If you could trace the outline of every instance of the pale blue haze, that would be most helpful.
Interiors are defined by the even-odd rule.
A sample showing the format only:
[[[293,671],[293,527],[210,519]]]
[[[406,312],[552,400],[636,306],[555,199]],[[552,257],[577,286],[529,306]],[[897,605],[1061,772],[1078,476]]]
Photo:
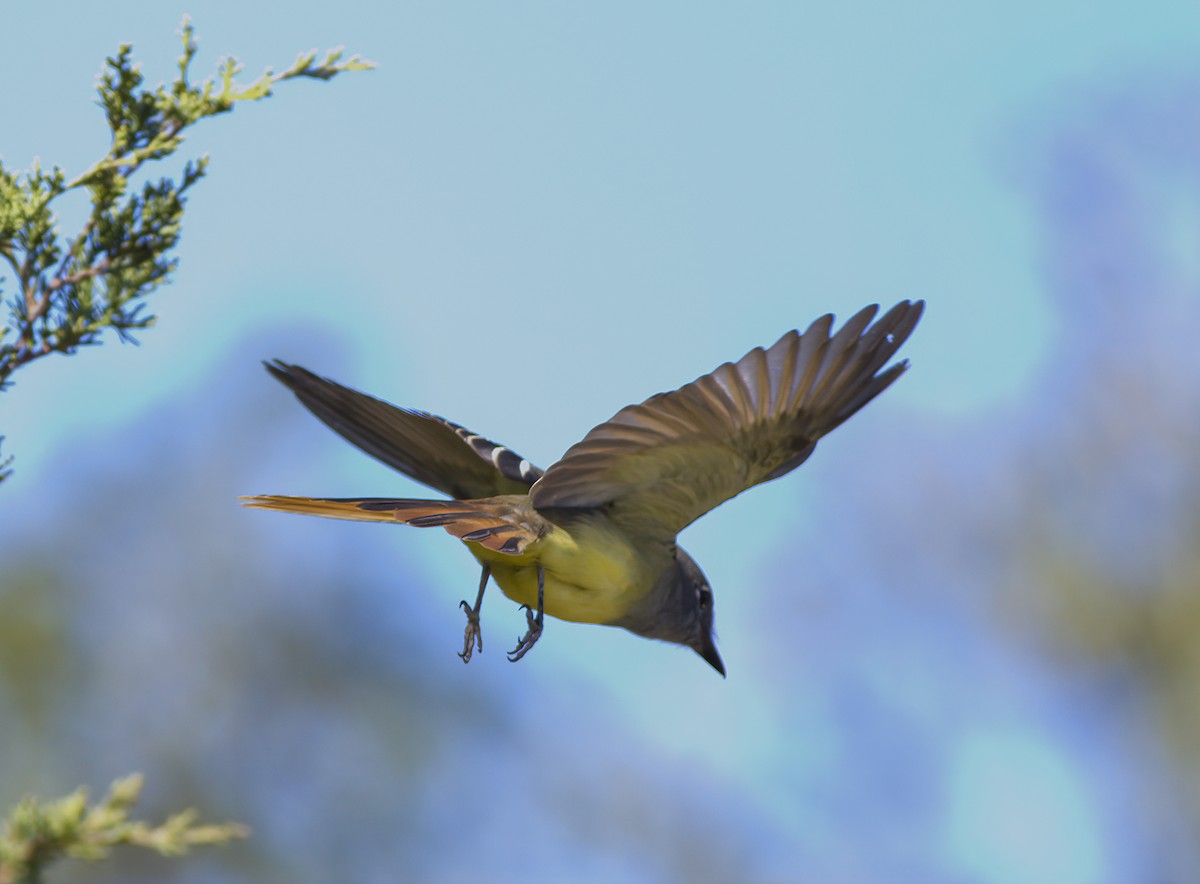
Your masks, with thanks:
[[[928,313],[905,350],[913,371],[823,446],[800,472],[730,503],[687,531],[684,540],[714,584],[726,683],[686,653],[609,630],[553,622],[535,653],[515,667],[501,657],[522,620],[496,592],[485,615],[486,654],[465,669],[453,656],[462,619],[454,604],[474,590],[471,560],[445,536],[239,512],[230,496],[191,503],[280,549],[277,569],[340,574],[329,555],[354,545],[360,569],[396,581],[395,607],[375,609],[368,633],[413,618],[427,637],[409,649],[442,685],[484,684],[515,712],[535,748],[499,773],[478,755],[462,761],[481,778],[509,776],[461,814],[465,853],[428,863],[427,876],[511,880],[519,867],[512,824],[481,835],[470,816],[505,793],[543,827],[534,878],[670,880],[674,873],[602,848],[582,867],[578,844],[555,837],[545,791],[525,791],[519,770],[549,759],[586,771],[594,752],[634,764],[630,783],[594,782],[595,790],[645,788],[636,759],[668,759],[659,787],[712,814],[755,858],[742,867],[753,880],[1123,881],[1145,869],[1146,832],[1124,837],[1118,808],[1130,784],[1101,777],[1114,746],[1091,744],[1089,713],[1048,663],[980,624],[983,591],[965,584],[929,600],[965,571],[921,572],[877,538],[926,518],[916,501],[1003,500],[1003,485],[930,488],[931,462],[969,456],[951,440],[979,440],[980,458],[1001,457],[1002,435],[1030,418],[1068,316],[1049,293],[1055,282],[1041,188],[1059,136],[1109,102],[1196,83],[1200,8],[1187,3],[662,3],[115,3],[23,4],[4,10],[0,150],[7,166],[54,162],[76,171],[104,148],[91,88],[103,56],[130,40],[151,81],[171,75],[180,15],[191,12],[201,43],[197,74],[231,51],[254,73],[303,49],[342,44],[380,66],[327,84],[289,83],[267,102],[201,125],[185,149],[213,159],[189,206],[176,281],[154,297],[160,320],[136,348],[115,345],[29,367],[0,401],[0,429],[18,472],[0,491],[0,555],[87,487],[63,488],[64,461],[122,462],[121,427],[148,427],[219,376],[231,402],[254,391],[276,422],[296,417],[255,359],[284,357],[397,403],[435,411],[507,444],[543,466],[618,407],[680,384],[830,310],[844,318],[866,303],[926,298]],[[417,494],[417,489],[298,417],[287,433],[242,431],[224,461],[245,470],[242,493]],[[202,439],[221,438],[225,399],[208,396],[191,416]],[[303,851],[307,822],[293,817],[268,834]],[[370,762],[341,757],[331,776],[370,779]],[[1190,208],[1172,254],[1195,249]],[[418,593],[403,578],[415,568],[439,592]],[[154,580],[172,582],[171,557],[161,556]],[[252,598],[257,578],[248,572],[236,592]],[[854,477],[870,463],[879,483]],[[427,807],[449,801],[432,788]]]

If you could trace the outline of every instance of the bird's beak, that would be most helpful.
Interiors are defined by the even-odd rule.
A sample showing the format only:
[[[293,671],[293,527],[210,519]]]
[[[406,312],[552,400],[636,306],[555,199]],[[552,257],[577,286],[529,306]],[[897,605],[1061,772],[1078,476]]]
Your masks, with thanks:
[[[719,673],[724,677],[726,676],[725,668],[720,656],[712,640],[711,635],[705,637],[699,645],[693,646],[695,651]]]

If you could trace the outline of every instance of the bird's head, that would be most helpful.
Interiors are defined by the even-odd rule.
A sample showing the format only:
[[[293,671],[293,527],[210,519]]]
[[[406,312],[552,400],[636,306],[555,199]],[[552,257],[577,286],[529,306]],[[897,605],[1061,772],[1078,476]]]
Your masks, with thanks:
[[[713,593],[705,575],[690,555],[678,548],[675,555],[675,572],[678,589],[677,599],[681,607],[685,631],[682,643],[688,645],[724,677],[725,669],[713,639],[714,612],[713,607]]]
[[[713,593],[705,576],[693,559],[684,550],[676,548],[670,565],[661,573],[652,589],[639,599],[623,618],[612,623],[644,637],[680,644],[691,648],[723,676],[726,672],[713,640]]]

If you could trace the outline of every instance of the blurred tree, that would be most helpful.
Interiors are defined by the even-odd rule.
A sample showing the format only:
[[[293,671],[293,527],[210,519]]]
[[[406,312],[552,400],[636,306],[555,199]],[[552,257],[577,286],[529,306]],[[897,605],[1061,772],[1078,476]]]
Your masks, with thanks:
[[[1124,741],[1145,755],[1131,798],[1160,864],[1149,876],[1162,880],[1190,880],[1200,862],[1200,581],[1200,259],[1200,91],[1183,83],[1168,93],[1116,96],[1070,119],[1056,135],[1038,179],[1048,220],[1047,263],[1062,316],[1060,345],[1048,366],[1038,414],[1044,429],[1022,452],[1021,508],[1028,516],[1016,529],[1016,548],[1027,577],[1014,583],[1012,604],[1037,616],[1007,619],[1048,651],[1088,673],[1088,681],[1123,710]]]
[[[948,763],[964,730],[1018,727],[1064,753],[1080,773],[1079,792],[1097,837],[1101,880],[1193,880],[1200,864],[1200,511],[1200,89],[1188,81],[1071,101],[1060,115],[1039,121],[1040,137],[1021,157],[1041,231],[1041,254],[1055,326],[1051,351],[1026,394],[955,420],[929,417],[890,429],[885,450],[863,454],[841,438],[809,472],[810,481],[832,476],[795,541],[776,561],[756,619],[772,634],[762,645],[796,647],[806,671],[822,669],[827,693],[824,723],[841,752],[856,760],[836,783],[841,798],[862,791],[862,820],[878,808],[888,837],[872,844],[884,859],[872,869],[894,869],[923,838],[954,778]],[[984,346],[1005,347],[985,329],[962,329]],[[1025,775],[998,755],[991,759],[1014,784]],[[934,370],[917,352],[912,375]],[[924,865],[912,877],[937,877]]]

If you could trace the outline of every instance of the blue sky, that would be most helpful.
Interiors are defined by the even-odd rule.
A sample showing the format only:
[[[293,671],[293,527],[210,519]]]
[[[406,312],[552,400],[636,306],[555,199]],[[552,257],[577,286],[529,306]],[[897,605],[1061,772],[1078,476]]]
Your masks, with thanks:
[[[927,364],[957,368],[914,375],[896,395],[939,410],[979,409],[1020,389],[1046,344],[1049,319],[1037,293],[1040,257],[1020,178],[1040,131],[1090,89],[1180,68],[1194,47],[1181,6],[1117,16],[1091,4],[1030,5],[986,13],[938,4],[825,9],[795,5],[564,8],[554,5],[254,7],[213,3],[190,9],[201,39],[198,76],[228,50],[244,60],[250,73],[291,60],[295,48],[341,43],[380,63],[379,71],[328,85],[294,84],[269,102],[197,129],[188,149],[213,154],[212,175],[192,203],[178,281],[158,302],[174,309],[138,352],[92,354],[92,370],[103,373],[172,353],[174,371],[119,397],[127,414],[146,407],[181,378],[205,371],[219,347],[241,328],[304,322],[344,344],[358,384],[475,419],[503,438],[544,440],[543,462],[624,401],[673,386],[830,309],[844,316],[865,303],[920,296],[936,303],[917,342]],[[103,14],[72,11],[79,28],[53,38],[54,52],[25,39],[5,65],[37,86],[6,97],[9,127],[1,155],[17,168],[37,157],[78,170],[102,148],[103,130],[89,90],[101,56],[123,39],[134,43],[151,82],[171,74],[180,8],[118,2]],[[445,336],[416,330],[451,328],[464,348],[535,339],[527,370],[562,417],[528,434],[504,405],[473,394],[454,371],[408,386],[422,363],[441,357]],[[594,385],[586,361],[573,373],[580,332],[626,357],[603,368],[612,385]],[[9,14],[11,33],[45,34],[55,14],[29,4]],[[7,398],[16,425],[41,399],[39,390],[24,389]],[[95,415],[74,407],[46,429],[61,438]],[[1007,346],[982,352],[962,329],[981,328]],[[58,383],[57,364],[21,384]],[[114,405],[86,397],[105,415]],[[604,397],[580,402],[581,389]]]
[[[209,348],[179,347],[179,334],[221,344],[239,327],[304,321],[347,343],[360,384],[448,411],[474,408],[498,436],[514,418],[445,371],[413,389],[395,384],[442,354],[445,336],[416,330],[454,328],[455,341],[468,348],[533,339],[528,367],[545,397],[568,418],[516,438],[545,439],[544,462],[624,400],[670,387],[830,309],[844,315],[865,303],[920,295],[936,302],[919,345],[939,362],[976,363],[971,374],[927,371],[900,393],[940,408],[977,408],[1018,385],[1045,341],[1045,317],[1036,295],[1037,256],[1016,187],[1023,131],[1053,109],[1053,93],[1114,66],[1132,69],[1163,53],[1162,42],[1118,26],[1061,55],[1049,34],[1067,32],[1076,18],[1066,9],[1038,24],[1017,14],[983,20],[934,8],[833,13],[792,7],[564,10],[555,6],[364,9],[288,7],[288,14],[243,13],[215,4],[191,10],[203,45],[197,73],[229,49],[253,72],[291,59],[294,48],[339,42],[381,63],[379,71],[330,85],[295,84],[264,105],[198,129],[188,147],[214,155],[211,178],[194,201],[182,257],[188,272],[164,298],[176,301],[175,318],[142,346],[175,353],[179,371],[201,371]],[[77,169],[95,154],[104,133],[89,115],[89,85],[101,55],[123,38],[135,43],[150,80],[170,74],[178,11],[155,5],[121,16],[119,4],[101,23],[82,25],[49,66],[31,41],[8,65],[39,70],[36,105],[28,95],[9,113],[40,113],[6,139],[3,157],[18,167],[37,155]],[[609,396],[573,409],[592,372],[539,371],[539,366],[575,363],[580,332],[627,357],[604,367]],[[986,359],[956,330],[970,322],[1013,343]],[[1050,43],[1037,71],[1005,66]],[[381,337],[378,346],[365,346],[366,325]],[[13,33],[38,32],[18,21]],[[672,359],[675,346],[692,361]]]
[[[0,94],[0,156],[11,169],[40,159],[77,172],[103,151],[103,123],[90,91],[103,57],[128,40],[151,82],[171,76],[181,15],[191,13],[202,46],[193,74],[203,77],[227,51],[246,63],[244,78],[287,64],[298,50],[342,44],[380,66],[327,83],[288,83],[268,102],[201,124],[183,153],[212,155],[211,171],[190,202],[175,281],[153,297],[159,321],[136,348],[109,344],[71,359],[53,358],[19,373],[0,410],[0,426],[19,473],[3,490],[8,511],[38,515],[70,453],[113,427],[150,419],[211,375],[228,376],[237,392],[272,383],[246,352],[246,341],[271,341],[271,353],[403,405],[435,411],[507,444],[544,466],[618,407],[683,383],[830,310],[845,318],[866,303],[925,297],[928,313],[904,352],[915,366],[886,396],[826,443],[801,473],[738,500],[690,529],[685,539],[714,583],[724,659],[742,686],[716,684],[686,656],[612,632],[559,624],[571,652],[542,650],[563,668],[542,677],[586,685],[620,711],[622,725],[647,749],[675,752],[715,775],[748,784],[755,801],[791,826],[822,826],[788,791],[846,750],[794,692],[769,679],[777,665],[758,640],[752,591],[800,527],[820,527],[811,507],[861,458],[886,458],[892,431],[969,426],[1026,401],[1063,321],[1047,297],[1046,221],[1036,210],[1036,172],[1057,131],[1105,96],[1143,91],[1195,74],[1200,9],[1190,4],[606,4],[118,3],[70,8],[28,3],[4,13],[10,40],[0,67],[12,87]],[[1033,675],[1016,675],[1013,704],[954,723],[919,673],[903,680],[948,758],[929,826],[942,870],[972,880],[1102,880],[1113,861],[1080,770],[1036,709],[1045,701]],[[262,492],[335,495],[412,493],[412,486],[337,441],[316,424],[289,440],[284,469],[261,466]],[[470,562],[451,542],[424,534],[400,542],[446,583],[470,585]],[[797,721],[809,746],[789,780],[776,775]],[[659,679],[678,703],[672,729],[662,729],[662,693],[643,683]],[[986,813],[1017,819],[1032,802],[1041,810],[1014,835]],[[284,520],[277,532],[341,531]],[[845,534],[826,549],[841,556],[859,555]],[[247,464],[268,462],[273,452],[248,451]],[[195,419],[220,424],[219,408]],[[1036,843],[1052,832],[1057,850]]]
[[[916,374],[895,394],[938,410],[978,409],[1019,390],[1048,340],[1034,224],[1021,194],[1021,175],[1041,129],[1090,89],[1180,67],[1195,45],[1177,10],[1108,16],[1091,4],[1032,5],[989,14],[938,4],[834,10],[795,5],[562,8],[556,5],[434,7],[256,6],[253,12],[214,2],[190,10],[201,38],[200,76],[227,50],[245,61],[249,74],[290,61],[295,48],[340,43],[380,63],[380,70],[329,85],[293,84],[262,107],[246,108],[195,131],[188,149],[213,154],[212,174],[192,204],[176,287],[160,295],[163,324],[138,352],[92,354],[96,373],[173,354],[173,372],[121,396],[121,408],[138,411],[186,375],[202,372],[237,329],[303,322],[341,342],[358,384],[452,413],[478,409],[476,420],[503,438],[545,440],[537,458],[549,462],[584,429],[629,399],[671,387],[830,309],[844,316],[865,303],[919,296],[934,302],[917,347],[928,364],[957,368]],[[27,39],[5,64],[37,84],[5,99],[11,126],[1,155],[17,168],[37,157],[78,170],[103,146],[103,130],[89,90],[101,56],[123,39],[134,43],[151,81],[170,75],[180,9],[154,4],[117,4],[54,40],[54,53]],[[422,364],[442,357],[449,327],[457,345],[474,350],[523,342],[524,372],[561,417],[527,434],[506,405],[474,394],[455,371],[410,383]],[[44,34],[53,14],[28,5],[10,16],[11,33]],[[28,388],[7,398],[17,425],[24,409],[44,398]],[[982,352],[962,329],[982,329],[1007,346]],[[607,344],[625,357],[604,365],[605,386],[591,380]],[[598,342],[591,367],[577,357],[579,336]],[[59,364],[22,384],[57,383]],[[66,416],[46,430],[65,436],[75,430]],[[85,424],[95,413],[74,408],[63,411]],[[86,397],[105,415],[114,406]]]

